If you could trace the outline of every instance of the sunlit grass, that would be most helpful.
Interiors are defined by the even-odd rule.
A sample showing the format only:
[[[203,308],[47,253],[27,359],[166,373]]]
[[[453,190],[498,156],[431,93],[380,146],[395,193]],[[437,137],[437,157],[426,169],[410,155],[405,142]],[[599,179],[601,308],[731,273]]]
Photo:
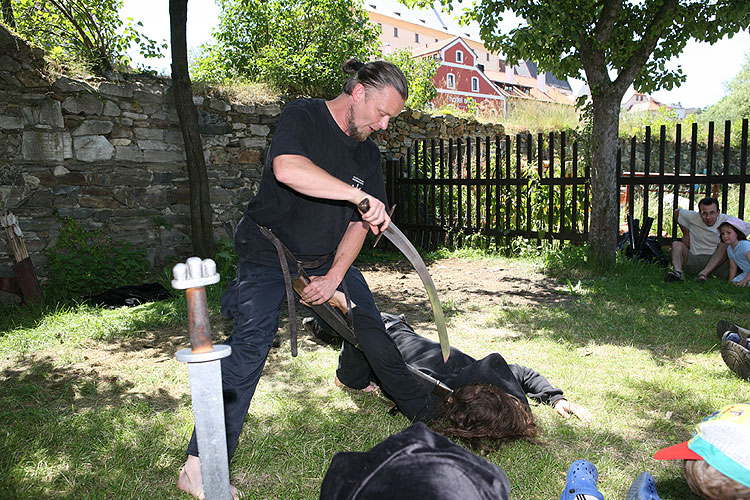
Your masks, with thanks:
[[[568,301],[546,305],[482,306],[445,297],[445,306],[461,312],[448,317],[452,344],[477,357],[500,351],[507,360],[537,369],[574,401],[591,409],[595,419],[589,426],[560,418],[546,405],[532,408],[543,430],[541,445],[515,442],[492,452],[477,452],[507,471],[513,499],[559,498],[568,465],[583,457],[597,465],[604,498],[623,498],[635,475],[647,469],[656,477],[659,494],[665,500],[695,499],[683,479],[680,463],[655,461],[651,457],[657,449],[689,438],[695,423],[720,406],[747,399],[747,383],[731,374],[720,359],[714,325],[719,318],[750,325],[746,293],[721,281],[664,283],[662,268],[620,260],[611,271],[598,275],[587,268],[578,249],[543,251],[531,248],[523,258],[500,257],[466,249],[428,255],[428,259],[472,258],[515,269],[553,267]],[[87,307],[8,309],[2,321],[0,388],[0,489],[6,498],[125,498],[180,499],[174,485],[192,427],[187,368],[173,357],[187,343],[184,299],[113,310]],[[364,451],[409,425],[405,418],[388,416],[389,405],[378,395],[342,391],[332,384],[338,358],[336,348],[317,344],[302,333],[298,357],[291,358],[287,341],[272,351],[249,412],[240,444],[231,466],[232,480],[252,499],[317,499],[325,471],[336,451]],[[226,333],[227,325],[211,317],[216,340]],[[214,313],[218,306],[212,299],[209,306]]]
[[[226,102],[240,104],[258,104],[265,105],[275,103],[281,103],[281,94],[266,84],[257,82],[247,82],[239,81],[227,83],[207,82],[196,80],[192,82],[193,91],[197,95],[208,97],[212,97],[223,100]]]
[[[66,344],[79,345],[89,340],[99,340],[114,337],[133,336],[141,332],[163,325],[172,325],[186,314],[184,300],[178,298],[172,301],[151,303],[131,308],[106,309],[85,305],[63,305],[33,306],[28,310],[11,306],[2,306],[0,310],[4,311],[5,320],[0,322],[1,331],[0,340],[0,355],[11,353],[26,353],[55,344]],[[12,314],[15,309],[18,313]]]

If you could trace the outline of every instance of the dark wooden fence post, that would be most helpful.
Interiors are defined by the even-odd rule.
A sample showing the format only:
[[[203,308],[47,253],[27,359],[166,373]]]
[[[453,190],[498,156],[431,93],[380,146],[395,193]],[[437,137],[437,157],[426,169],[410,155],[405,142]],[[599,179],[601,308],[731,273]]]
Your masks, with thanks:
[[[386,193],[388,201],[391,205],[397,204],[396,183],[399,161],[396,159],[391,159],[385,161]],[[394,220],[397,217],[394,211]]]
[[[747,179],[748,130],[748,119],[744,118],[742,124],[742,129],[740,153],[740,173],[741,179]],[[739,209],[738,217],[744,220],[744,210],[746,189],[746,185],[744,181],[740,180]]]
[[[559,134],[559,149],[555,133],[537,135],[536,149],[533,134],[525,133],[512,136],[450,138],[446,145],[441,138],[437,148],[435,139],[415,141],[405,157],[386,161],[386,191],[390,201],[399,205],[395,220],[416,244],[432,250],[439,244],[462,245],[466,236],[483,234],[499,248],[502,238],[507,247],[515,237],[538,241],[542,231],[546,239],[578,242],[587,240],[590,208],[590,167],[584,162],[581,169],[578,142],[568,140],[569,135]],[[635,169],[641,158],[636,136],[617,155],[617,182],[625,191],[627,215],[634,217],[636,207],[643,222],[652,219],[658,222],[653,229],[664,243],[678,237],[676,221],[672,217],[672,227],[665,227],[665,210],[684,206],[694,210],[696,196],[721,194],[720,204],[722,211],[745,218],[746,183],[750,183],[750,176],[747,171],[748,123],[746,118],[742,123],[738,166],[732,165],[730,123],[726,122],[724,128],[723,169],[714,169],[710,162],[714,153],[710,144],[706,146],[705,169],[698,153],[697,124],[693,124],[690,140],[689,172],[681,172],[681,126],[676,125],[674,159],[667,159],[667,127],[660,126],[658,152],[652,152],[651,128],[646,129],[643,149],[642,172]],[[739,207],[729,207],[729,184],[739,186]],[[649,200],[650,186],[659,195],[656,204]],[[546,191],[544,198],[532,191],[538,187]],[[713,140],[713,126],[709,126],[708,138]],[[659,164],[652,167],[652,156]]]

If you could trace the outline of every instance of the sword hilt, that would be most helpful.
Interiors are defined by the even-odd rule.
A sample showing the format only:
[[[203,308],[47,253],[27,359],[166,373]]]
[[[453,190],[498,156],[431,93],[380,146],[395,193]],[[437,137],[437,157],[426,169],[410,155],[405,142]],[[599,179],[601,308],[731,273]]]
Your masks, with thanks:
[[[373,248],[377,245],[383,235],[383,231],[381,230],[375,240],[374,245],[373,243]],[[394,212],[396,207],[395,203],[389,212],[389,218],[393,219],[392,218]]]
[[[366,214],[370,209],[369,198],[364,198],[357,206],[361,213]],[[379,241],[383,233],[382,226],[382,224],[378,226],[378,235],[373,246],[374,248]],[[391,218],[394,212],[396,205],[394,204],[391,208],[389,212],[389,218]]]

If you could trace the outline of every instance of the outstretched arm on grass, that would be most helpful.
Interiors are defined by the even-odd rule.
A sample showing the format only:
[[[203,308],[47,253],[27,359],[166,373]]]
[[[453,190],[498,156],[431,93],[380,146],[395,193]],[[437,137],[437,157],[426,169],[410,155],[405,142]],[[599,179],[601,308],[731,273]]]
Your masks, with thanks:
[[[566,419],[568,419],[571,414],[576,416],[580,420],[585,423],[590,423],[592,420],[592,416],[589,410],[583,407],[569,402],[566,398],[556,400],[552,405],[556,412]]]

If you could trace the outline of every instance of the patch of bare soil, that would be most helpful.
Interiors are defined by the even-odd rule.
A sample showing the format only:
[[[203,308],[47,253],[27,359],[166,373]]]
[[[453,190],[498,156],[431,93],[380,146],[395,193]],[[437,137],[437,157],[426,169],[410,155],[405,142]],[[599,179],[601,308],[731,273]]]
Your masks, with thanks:
[[[471,311],[480,311],[492,306],[544,305],[557,304],[568,300],[568,296],[560,293],[561,285],[553,279],[530,267],[518,265],[508,261],[486,260],[468,260],[453,258],[434,261],[427,266],[435,284],[446,316]],[[431,309],[425,288],[416,272],[407,261],[393,263],[368,265],[360,267],[373,293],[381,311],[397,314],[407,314],[411,324],[431,323]]]
[[[52,347],[28,354],[20,365],[16,359],[0,359],[0,380],[35,378],[52,394],[63,396],[59,402],[64,405],[75,399],[78,410],[89,406],[116,405],[124,400],[156,398],[160,406],[169,407],[186,394],[183,385],[168,375],[173,368],[174,352],[189,345],[187,323],[139,333],[133,338],[115,340],[91,341],[82,346]],[[496,260],[442,259],[429,263],[428,268],[435,283],[447,320],[458,314],[468,313],[481,317],[490,308],[558,304],[569,299],[568,295],[559,293],[560,285],[534,268]],[[429,299],[420,278],[406,260],[390,263],[361,265],[360,268],[369,284],[381,311],[406,315],[410,323],[423,334],[435,333]],[[214,343],[220,343],[232,331],[232,323],[214,312],[210,319]],[[300,344],[314,349],[318,342],[301,327],[302,319],[309,311],[298,304],[297,311]],[[279,350],[273,350],[271,356],[288,356],[289,328],[285,317],[280,324],[278,340],[285,345]],[[155,379],[138,380],[137,374],[140,368],[147,365],[159,374]],[[284,307],[281,315],[286,316]]]

